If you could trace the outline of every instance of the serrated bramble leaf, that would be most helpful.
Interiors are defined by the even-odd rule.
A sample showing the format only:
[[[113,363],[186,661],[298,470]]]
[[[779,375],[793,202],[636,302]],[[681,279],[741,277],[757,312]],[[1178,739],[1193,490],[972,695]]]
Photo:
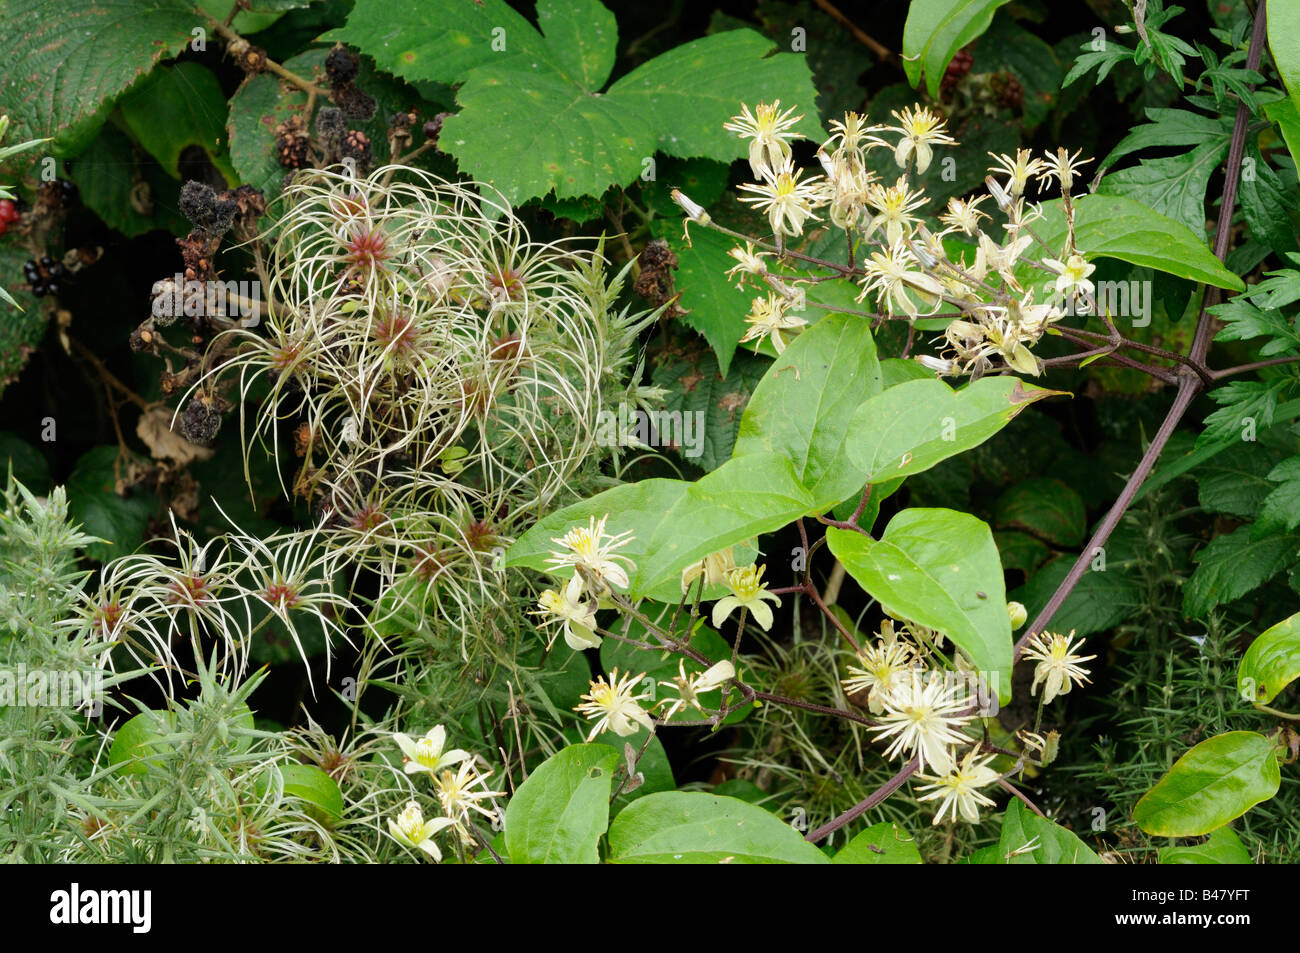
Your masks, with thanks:
[[[1289,535],[1275,535],[1253,540],[1250,526],[1241,526],[1229,534],[1216,537],[1194,556],[1197,566],[1184,587],[1183,613],[1191,618],[1202,618],[1214,607],[1241,597],[1266,582],[1300,555],[1300,538]]]
[[[691,351],[661,355],[653,371],[651,383],[667,391],[663,406],[666,411],[684,414],[703,414],[703,429],[698,456],[689,459],[706,471],[715,469],[731,457],[745,407],[771,361],[742,351],[734,356],[727,374],[723,377],[713,352],[702,345]]]
[[[746,153],[744,142],[721,127],[745,103],[779,100],[804,112],[798,132],[819,138],[823,133],[814,108],[815,91],[803,56],[774,52],[774,42],[750,30],[733,30],[689,42],[643,64],[605,90],[618,42],[613,16],[596,0],[545,0],[537,6],[541,34],[495,0],[476,10],[469,4],[386,4],[382,15],[362,0],[344,27],[328,36],[353,44],[375,57],[380,66],[403,78],[464,82],[456,98],[462,109],[444,123],[439,146],[458,160],[463,171],[496,187],[515,203],[553,192],[558,199],[601,194],[612,184],[625,185],[635,180],[655,153],[730,161]],[[386,24],[420,26],[419,43],[394,44],[394,35],[407,35],[373,23],[380,15]],[[453,73],[437,60],[449,54],[461,67]]]
[[[75,154],[85,147],[116,98],[140,81],[159,60],[180,53],[193,38],[191,31],[203,23],[185,0],[77,0],[52,11],[47,0],[10,0],[3,15],[12,35],[6,45],[8,61],[5,101],[21,138],[56,137],[50,148],[55,155]]]

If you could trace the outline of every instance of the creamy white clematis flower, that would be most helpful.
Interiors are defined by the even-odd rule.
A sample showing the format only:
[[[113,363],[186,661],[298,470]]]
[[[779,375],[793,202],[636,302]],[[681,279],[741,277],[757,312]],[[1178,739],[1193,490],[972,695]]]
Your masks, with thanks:
[[[679,659],[679,674],[675,679],[664,683],[664,687],[676,690],[680,697],[667,703],[667,707],[661,718],[666,722],[678,712],[690,707],[703,713],[704,709],[699,699],[701,694],[716,690],[735,676],[735,669],[730,660],[724,660],[716,663],[705,671],[691,675],[685,672],[685,659]]]
[[[420,805],[412,799],[395,819],[388,817],[387,822],[390,835],[399,843],[407,847],[424,851],[436,861],[441,861],[441,852],[432,839],[433,835],[455,823],[450,817],[438,817],[425,821]]]
[[[552,551],[547,562],[550,567],[582,566],[612,586],[625,589],[630,585],[627,569],[635,569],[635,564],[627,557],[613,552],[631,541],[633,532],[629,531],[615,535],[606,533],[605,526],[608,519],[608,513],[597,520],[594,516],[590,518],[588,527],[573,527],[564,536],[550,540],[564,547],[559,551]]]
[[[763,600],[769,600],[779,606],[780,597],[766,590],[766,584],[761,581],[765,568],[762,564],[735,569],[728,572],[725,580],[732,593],[716,602],[712,611],[712,623],[715,628],[720,628],[730,614],[738,608],[745,608],[765,631],[770,629],[774,619],[772,609]]]
[[[468,826],[470,811],[476,812],[488,818],[494,818],[496,814],[495,798],[504,796],[504,792],[487,790],[487,777],[480,772],[471,761],[464,761],[455,772],[449,769],[443,771],[434,778],[435,792],[445,814],[456,822],[462,835],[469,838]]]
[[[997,782],[1000,774],[988,766],[994,757],[978,758],[976,749],[972,749],[949,773],[939,777],[923,775],[919,779],[932,783],[919,786],[918,790],[931,792],[918,797],[920,801],[940,800],[939,808],[932,822],[936,826],[947,816],[954,820],[960,815],[961,819],[973,824],[979,821],[979,807],[991,807],[996,803],[977,789]]]
[[[957,233],[972,236],[980,229],[980,219],[989,219],[989,215],[979,209],[979,204],[989,199],[986,194],[971,199],[949,198],[946,212],[939,214],[939,220],[945,227],[945,234]]]
[[[1059,295],[1069,295],[1082,294],[1089,297],[1094,293],[1094,285],[1088,278],[1096,269],[1095,265],[1089,263],[1076,253],[1063,262],[1055,259],[1043,259],[1042,264],[1059,275],[1053,287]]]
[[[1032,237],[1027,235],[1014,239],[1004,246],[1000,246],[981,230],[978,237],[978,245],[973,273],[981,278],[990,271],[995,272],[1010,286],[1018,291],[1023,291],[1012,270],[1020,257],[1032,241]]]
[[[769,254],[761,252],[756,252],[753,242],[747,242],[744,247],[736,246],[729,250],[728,255],[737,261],[736,265],[727,270],[726,275],[737,282],[737,288],[744,284],[746,276],[761,277],[767,274],[767,269],[763,260]]]
[[[821,176],[814,176],[801,181],[802,170],[796,169],[788,159],[778,170],[764,170],[760,182],[740,184],[739,190],[754,193],[750,196],[741,196],[741,201],[750,203],[767,214],[774,235],[798,236],[803,234],[804,223],[818,219],[813,210],[826,203]]]
[[[995,165],[989,167],[989,172],[1002,173],[1008,177],[1004,189],[1013,199],[1023,195],[1030,178],[1038,174],[1045,167],[1042,158],[1032,157],[1030,150],[1018,148],[1014,158],[1008,155],[988,153],[995,160]]]
[[[783,353],[786,343],[780,332],[797,329],[804,326],[809,322],[805,319],[786,314],[787,301],[782,297],[770,294],[765,298],[757,297],[753,299],[751,310],[745,319],[749,327],[738,343],[756,342],[755,353],[763,339],[770,336],[777,354]]]
[[[888,131],[900,133],[903,137],[895,148],[895,161],[900,168],[906,168],[909,159],[914,153],[916,161],[916,170],[918,174],[924,173],[932,160],[932,145],[953,145],[956,141],[946,134],[944,120],[927,107],[904,108],[902,113],[895,111],[890,112],[900,123],[895,127],[887,127]]]
[[[966,695],[962,684],[944,678],[941,673],[933,672],[924,680],[914,668],[909,678],[902,680],[882,699],[884,710],[880,725],[872,727],[880,739],[893,738],[885,753],[888,758],[902,755],[905,759],[918,758],[921,771],[929,767],[939,774],[947,774],[953,767],[950,746],[970,743],[970,739],[957,730],[972,719],[975,702]]]
[[[603,639],[596,632],[596,601],[583,599],[583,589],[581,577],[576,573],[560,592],[548,589],[539,595],[538,609],[533,613],[547,618],[543,625],[561,624],[566,644],[575,651],[599,647]]]
[[[866,690],[868,694],[868,708],[878,716],[884,709],[884,701],[901,682],[910,679],[914,663],[912,648],[901,640],[881,641],[874,645],[864,648],[857,658],[857,664],[847,665],[848,677],[841,680],[846,693],[851,695]]]
[[[1032,636],[1023,652],[1026,658],[1038,660],[1030,693],[1036,695],[1040,683],[1044,685],[1043,703],[1048,704],[1057,696],[1069,693],[1073,684],[1089,683],[1088,672],[1080,663],[1095,659],[1096,655],[1082,656],[1075,653],[1083,644],[1082,638],[1075,643],[1075,633],[1073,629],[1068,636],[1045,631]]]
[[[705,559],[686,568],[682,573],[681,584],[683,593],[688,593],[696,579],[703,575],[705,586],[725,583],[728,572],[736,568],[734,553],[734,547],[730,546],[722,550],[709,554]]]
[[[644,677],[644,673],[633,675],[629,673],[620,679],[617,667],[610,672],[610,682],[606,682],[602,675],[589,683],[589,692],[581,696],[583,700],[574,710],[596,721],[587,737],[587,741],[591,742],[604,731],[611,730],[622,738],[636,733],[639,725],[653,732],[655,725],[654,720],[641,706],[641,702],[649,699],[649,693],[633,694],[633,691]]]
[[[742,104],[742,113],[723,124],[723,129],[735,133],[742,139],[751,139],[748,158],[753,173],[757,178],[777,169],[791,157],[791,151],[787,140],[804,137],[791,130],[803,119],[803,115],[793,116],[794,108],[780,112],[780,100],[768,104],[759,103],[752,115],[747,105]]]
[[[899,178],[893,186],[884,187],[877,183],[870,186],[866,193],[866,203],[876,212],[864,232],[864,237],[869,238],[880,228],[884,227],[886,244],[894,245],[903,238],[912,234],[919,221],[912,213],[926,202],[923,192],[910,190],[905,176]]]
[[[470,758],[469,752],[459,749],[446,750],[446,733],[443,726],[437,724],[422,738],[415,740],[403,733],[394,733],[394,739],[406,758],[408,759],[404,769],[407,774],[424,773],[435,775],[439,770],[456,764]]]
[[[1081,167],[1093,161],[1092,158],[1080,160],[1081,149],[1071,157],[1064,147],[1059,147],[1055,155],[1050,154],[1046,155],[1043,161],[1043,169],[1038,176],[1040,184],[1056,179],[1065,194],[1071,191],[1075,175],[1079,173]]]
[[[891,313],[903,313],[912,318],[919,317],[918,296],[928,307],[927,314],[936,311],[941,303],[944,286],[938,279],[913,267],[917,263],[915,257],[901,241],[880,252],[873,252],[863,266],[864,273],[863,288],[859,300],[872,292],[876,293],[878,307]]]

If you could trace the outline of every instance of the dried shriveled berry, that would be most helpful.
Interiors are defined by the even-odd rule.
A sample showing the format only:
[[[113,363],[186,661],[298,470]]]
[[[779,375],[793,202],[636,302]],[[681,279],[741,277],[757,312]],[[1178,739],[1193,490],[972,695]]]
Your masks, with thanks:
[[[348,85],[336,90],[334,99],[348,121],[360,123],[369,121],[374,116],[377,109],[376,99],[352,85]]]
[[[240,209],[232,193],[226,192],[219,194],[209,185],[191,180],[182,187],[179,202],[180,211],[198,228],[203,230],[211,237],[218,237],[230,229]]]
[[[190,401],[181,417],[180,432],[189,442],[200,445],[209,445],[215,438],[220,429],[222,415],[215,405],[213,399],[200,393]]]

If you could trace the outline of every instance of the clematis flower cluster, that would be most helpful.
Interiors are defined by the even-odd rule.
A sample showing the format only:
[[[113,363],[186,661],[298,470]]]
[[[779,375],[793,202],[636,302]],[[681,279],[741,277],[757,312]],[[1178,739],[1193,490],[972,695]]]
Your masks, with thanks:
[[[497,818],[499,811],[494,799],[504,796],[504,792],[489,790],[488,776],[477,767],[475,755],[461,749],[447,747],[447,734],[443,725],[436,725],[418,740],[402,733],[394,733],[393,738],[403,756],[405,773],[409,775],[429,775],[442,814],[426,820],[420,801],[412,797],[397,815],[387,819],[388,832],[393,839],[405,847],[422,851],[436,862],[441,860],[443,854],[433,837],[445,829],[453,830],[465,845],[475,844],[472,815],[477,814],[488,819]]]
[[[1061,149],[1040,155],[1021,148],[1011,155],[992,153],[984,195],[948,198],[945,210],[931,210],[924,179],[934,176],[935,149],[957,145],[940,114],[921,105],[892,112],[892,124],[873,124],[854,111],[831,123],[832,134],[816,151],[820,172],[810,175],[795,165],[790,142],[803,137],[799,130],[803,117],[777,103],[742,108],[724,127],[748,143],[749,164],[755,180],[739,186],[741,200],[767,216],[777,255],[784,255],[783,243],[829,224],[846,231],[857,264],[853,269],[861,288],[859,300],[872,299],[882,315],[912,320],[941,314],[951,320],[935,342],[939,354],[917,355],[922,364],[942,376],[979,375],[1004,368],[1033,377],[1043,369],[1032,349],[1079,300],[1090,306],[1095,288],[1089,278],[1095,267],[1075,244],[1073,189],[1084,160]],[[783,270],[789,259],[768,262],[752,241],[730,251],[737,263],[727,274],[741,286],[757,284],[769,292],[753,300],[743,342],[770,340],[778,354],[807,322],[800,286],[811,280]],[[1067,229],[1062,245],[1046,246],[1033,225],[1045,215],[1037,196],[1045,190],[1060,190]],[[691,220],[707,225],[708,215],[683,195],[679,201]],[[890,163],[902,174],[882,178],[881,166]],[[871,161],[875,149],[892,157]]]

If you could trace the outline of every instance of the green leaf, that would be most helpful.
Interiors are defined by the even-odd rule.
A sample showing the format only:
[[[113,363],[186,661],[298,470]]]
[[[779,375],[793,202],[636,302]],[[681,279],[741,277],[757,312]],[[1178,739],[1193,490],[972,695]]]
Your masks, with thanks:
[[[1227,143],[1230,139],[1233,123],[1231,119],[1223,116],[1209,117],[1186,109],[1148,108],[1145,113],[1150,122],[1135,127],[1106,157],[1100,165],[1101,170],[1107,169],[1122,157],[1146,148],[1167,148],[1179,146],[1196,146],[1207,144]]]
[[[615,487],[545,517],[517,539],[506,553],[506,565],[545,570],[547,554],[556,546],[551,541],[575,525],[586,525],[590,517],[611,516],[607,529],[611,534],[631,530],[635,536],[620,552],[632,559],[637,569],[630,574],[630,596],[635,599],[648,595],[673,603],[680,599],[680,574],[684,568],[721,549],[784,526],[803,515],[825,512],[833,502],[817,498],[799,483],[789,459],[776,454],[752,454],[732,460],[695,482],[655,479]]]
[[[846,443],[854,421],[853,412],[869,398],[882,392],[882,375],[868,321],[858,316],[833,313],[805,330],[770,367],[751,398],[742,419],[734,453],[737,458],[753,453],[779,452],[793,461],[797,478],[817,497],[840,501],[861,489],[867,477],[847,459]]]
[[[1211,609],[1245,595],[1268,580],[1295,559],[1300,549],[1300,539],[1291,535],[1270,536],[1253,540],[1250,526],[1241,526],[1229,534],[1216,537],[1193,557],[1197,566],[1185,585],[1183,593],[1183,613],[1192,618],[1203,618]]]
[[[356,0],[345,25],[322,36],[322,41],[347,43],[373,57],[379,69],[412,81],[431,81],[448,84],[461,83],[474,68],[493,63],[503,66],[516,66],[548,57],[550,50],[528,20],[502,0],[465,3],[443,0]]]
[[[1123,566],[1109,565],[1106,571],[1090,570],[1085,573],[1052,619],[1053,628],[1064,631],[1075,630],[1083,636],[1113,628],[1142,606],[1143,594]],[[1036,572],[1025,585],[1013,591],[1009,597],[1024,604],[1032,619],[1042,609],[1069,572],[1075,559],[1073,555],[1054,558]]]
[[[6,98],[15,127],[14,138],[56,137],[49,149],[56,155],[76,154],[91,139],[115,99],[146,75],[156,63],[183,50],[193,38],[191,31],[202,23],[185,0],[77,0],[52,11],[47,0],[10,0],[2,15],[10,28]]]
[[[699,792],[661,792],[639,799],[620,812],[609,829],[610,863],[669,864],[733,863],[750,864],[781,863],[819,864],[829,862],[826,856],[773,814],[738,799]]]
[[[1300,111],[1300,46],[1296,41],[1300,34],[1300,4],[1293,0],[1274,0],[1267,9],[1267,28],[1270,51],[1294,106]]]
[[[584,744],[569,746],[558,752],[532,772],[511,798],[506,811],[506,841],[512,863],[598,863],[598,841],[607,828],[612,779],[621,757],[618,750],[607,745]]]
[[[1280,463],[1266,475],[1270,484],[1278,484],[1269,489],[1260,506],[1256,523],[1252,535],[1255,539],[1267,533],[1290,532],[1300,525],[1300,457],[1290,457]]]
[[[1075,198],[1077,247],[1085,258],[1109,257],[1233,291],[1246,290],[1242,280],[1224,267],[1205,244],[1202,229],[1197,231],[1131,198],[1109,194],[1092,194]],[[1063,248],[1066,236],[1065,218],[1059,198],[1041,204],[1045,217],[1034,226],[1037,233],[1051,248]],[[1037,273],[1027,275],[1033,284],[1043,283]]]
[[[854,578],[891,615],[942,631],[969,656],[976,670],[996,680],[999,698],[1004,702],[1011,697],[1012,642],[1001,563],[989,526],[974,516],[951,510],[911,508],[894,515],[878,542],[856,531],[829,528],[826,537],[831,550]]]
[[[1258,348],[1261,357],[1270,357],[1300,348],[1300,336],[1294,319],[1288,319],[1277,309],[1264,310],[1249,302],[1246,295],[1240,295],[1227,302],[1206,309],[1225,324],[1215,337],[1215,341],[1251,340],[1262,337],[1272,338]]]
[[[67,493],[70,516],[73,522],[80,523],[83,531],[104,541],[86,546],[87,557],[103,561],[132,552],[140,545],[149,517],[155,511],[155,502],[150,498],[136,495],[118,496],[115,490],[116,478],[114,465],[118,455],[118,447],[102,446],[91,449],[79,459],[67,481]]]
[[[881,822],[859,833],[833,856],[832,863],[840,864],[922,864],[922,859],[913,838],[896,824],[889,822]]]
[[[8,431],[0,431],[0,481],[6,481],[11,470],[14,478],[26,488],[39,495],[45,495],[51,486],[52,480],[48,461],[39,450],[16,435]]]
[[[1296,228],[1287,210],[1296,208],[1297,202],[1295,185],[1286,186],[1277,172],[1269,165],[1260,151],[1257,134],[1248,145],[1244,162],[1249,164],[1250,174],[1241,176],[1239,199],[1244,217],[1255,240],[1265,245],[1278,255],[1297,251]]]
[[[216,77],[210,70],[196,63],[187,62],[158,68],[142,83],[122,98],[119,106],[124,121],[141,145],[156,158],[165,171],[174,178],[180,179],[179,159],[186,147],[195,146],[202,148],[231,186],[238,184],[225,147],[226,98]]]
[[[1172,864],[1221,864],[1238,865],[1251,863],[1251,856],[1233,830],[1228,827],[1221,827],[1211,833],[1205,842],[1197,845],[1188,845],[1161,847],[1158,852],[1159,863],[1163,865]]]
[[[68,176],[76,183],[82,201],[108,225],[131,237],[159,228],[179,233],[185,233],[191,225],[178,211],[179,184],[158,165],[141,153],[138,157],[131,139],[114,124],[108,123],[103,126],[88,147],[68,163]],[[148,214],[142,214],[132,200],[132,190],[140,180],[147,185],[154,209]]]
[[[1252,642],[1239,665],[1237,679],[1239,692],[1242,698],[1262,704],[1268,704],[1284,689],[1300,676],[1300,612],[1268,628]]]
[[[909,82],[915,88],[924,74],[929,95],[937,99],[943,74],[956,52],[982,34],[990,26],[995,11],[1009,0],[914,0],[909,7],[903,35],[903,66]]]
[[[1022,481],[1005,490],[995,505],[995,526],[1025,529],[1056,545],[1074,547],[1082,543],[1086,529],[1084,503],[1079,494],[1058,479],[1039,477]]]
[[[1029,575],[1051,555],[1051,550],[1044,542],[1026,533],[1015,531],[994,531],[993,536],[999,551],[1004,570],[1019,570]]]
[[[409,80],[464,81],[457,98],[461,110],[445,122],[439,145],[475,177],[494,185],[515,203],[552,192],[560,199],[603,193],[610,184],[628,185],[642,173],[644,160],[658,152],[677,157],[702,157],[728,162],[746,153],[744,142],[720,128],[743,102],[779,100],[804,112],[799,132],[818,139],[823,134],[814,109],[815,92],[803,56],[774,52],[774,42],[750,30],[733,30],[695,40],[646,62],[602,92],[612,66],[618,39],[613,17],[597,0],[544,0],[537,6],[542,35],[498,0],[486,0],[482,5],[416,0],[359,0],[345,27],[330,34],[374,56],[379,66]],[[394,35],[420,37],[415,43],[392,43]]]
[[[750,311],[753,294],[746,294],[731,285],[725,272],[736,262],[727,253],[737,242],[713,230],[696,228],[689,244],[682,240],[682,227],[678,218],[657,218],[651,227],[654,236],[668,241],[679,263],[674,275],[674,288],[679,296],[677,304],[688,312],[676,319],[702,334],[714,351],[722,373],[728,376],[733,356],[746,329],[745,317]]]
[[[147,760],[162,753],[156,742],[171,730],[174,724],[174,715],[166,711],[147,710],[139,713],[121,725],[116,731],[108,753],[108,765],[122,765],[120,773],[130,775],[144,775],[148,769]]]
[[[1142,830],[1154,836],[1179,837],[1205,835],[1240,816],[1255,805],[1274,796],[1280,787],[1280,771],[1274,742],[1258,732],[1234,731],[1213,737],[1198,744],[1180,758],[1154,788],[1140,799],[1134,809],[1133,819]]]
[[[848,424],[847,458],[872,484],[921,472],[946,459],[979,445],[1008,424],[1025,406],[1037,400],[1062,393],[1027,384],[1012,376],[985,377],[956,391],[943,382],[933,378],[909,381],[890,387],[859,405]]]
[[[1054,822],[1038,816],[1028,809],[1017,799],[1012,799],[1005,813],[997,851],[1001,862],[1013,864],[1102,864],[1100,857],[1072,832]]]
[[[1300,113],[1295,102],[1290,99],[1283,99],[1264,106],[1265,115],[1272,121],[1278,124],[1293,160],[1300,166]]]
[[[1182,225],[1198,236],[1206,232],[1206,194],[1210,179],[1223,161],[1229,147],[1227,141],[1212,141],[1198,146],[1190,152],[1177,156],[1144,160],[1137,166],[1108,174],[1103,180],[1098,190],[1099,194],[1130,198]]]
[[[344,809],[344,802],[338,783],[328,774],[316,765],[306,764],[286,764],[280,766],[284,793],[304,801],[309,807],[310,812],[317,815],[328,824],[341,819]]]
[[[1234,454],[1222,456],[1205,464],[1199,469],[1197,485],[1199,503],[1207,512],[1220,513],[1247,518],[1254,517],[1274,486],[1266,477],[1272,469],[1277,455],[1256,442],[1247,442]]]
[[[716,358],[710,349],[702,346],[683,350],[666,351],[657,358],[650,383],[666,390],[663,406],[669,412],[702,415],[703,427],[698,456],[689,459],[705,471],[713,470],[731,458],[742,417],[742,412],[771,362],[744,352],[735,355],[724,378]]]

